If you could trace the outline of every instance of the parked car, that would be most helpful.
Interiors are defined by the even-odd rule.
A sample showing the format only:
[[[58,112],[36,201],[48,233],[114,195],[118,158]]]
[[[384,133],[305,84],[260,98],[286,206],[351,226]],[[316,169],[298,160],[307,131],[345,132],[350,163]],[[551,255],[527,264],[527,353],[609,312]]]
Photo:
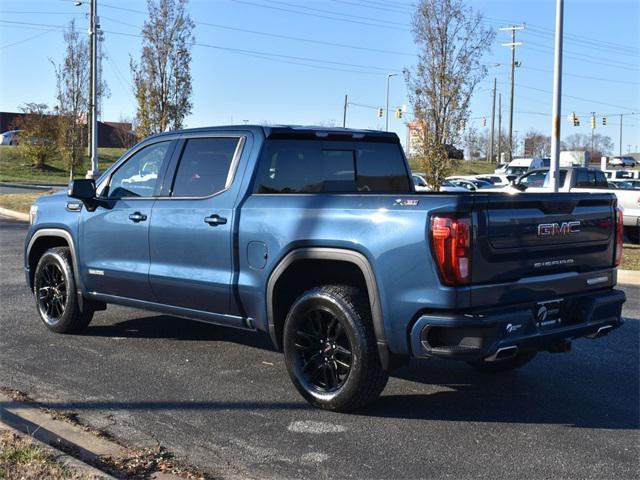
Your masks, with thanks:
[[[630,167],[635,167],[637,162],[636,161],[633,157],[629,156],[616,156],[609,160],[609,165],[613,166]]]
[[[619,189],[640,190],[640,180],[612,180],[608,182],[609,186],[615,188]]]
[[[415,190],[418,192],[430,191],[431,190],[426,181],[421,175],[414,173],[413,172],[412,177],[412,178]]]
[[[18,145],[19,137],[21,130],[10,130],[0,134],[0,145],[14,145],[12,146]]]
[[[451,185],[464,188],[469,191],[476,191],[483,188],[489,188],[493,187],[493,183],[483,180],[479,180],[475,178],[461,177],[451,176],[453,177],[447,177],[446,181],[450,183]]]
[[[478,175],[474,177],[479,180],[488,182],[497,187],[503,187],[509,185],[510,181],[506,175],[492,174],[485,175]]]
[[[439,191],[443,192],[454,193],[468,193],[469,191],[470,190],[462,186],[457,185],[448,180],[443,180],[439,188]]]
[[[24,254],[26,279],[44,326],[56,333],[78,332],[87,327],[95,313],[115,303],[186,318],[268,334],[276,348],[284,350],[284,362],[295,387],[313,406],[347,412],[374,400],[384,388],[391,369],[413,357],[464,360],[479,370],[497,372],[522,367],[540,351],[567,351],[574,338],[601,336],[620,326],[625,293],[614,288],[622,251],[621,218],[609,193],[529,194],[525,195],[434,193],[415,194],[410,171],[397,135],[378,131],[293,127],[240,126],[171,131],[147,138],[120,158],[97,180],[74,180],[66,191],[40,197],[32,207]]]
[[[506,170],[509,164],[507,163],[499,163],[495,169],[494,172],[495,174],[502,175],[506,174]]]
[[[506,169],[505,174],[508,177],[509,181],[513,181],[519,176],[531,170],[542,168],[548,168],[550,165],[550,159],[546,158],[518,158],[520,159],[515,159],[510,162]]]

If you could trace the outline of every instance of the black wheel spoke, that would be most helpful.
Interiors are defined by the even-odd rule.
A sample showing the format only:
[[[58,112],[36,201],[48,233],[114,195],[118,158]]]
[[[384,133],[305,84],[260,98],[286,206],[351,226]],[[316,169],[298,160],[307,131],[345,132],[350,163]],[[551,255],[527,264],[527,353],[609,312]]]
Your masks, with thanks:
[[[44,318],[47,323],[56,323],[64,314],[68,296],[66,281],[63,270],[57,264],[51,263],[42,268],[38,273],[37,286],[37,297],[41,312]]]
[[[325,392],[335,391],[344,385],[351,369],[352,359],[351,345],[339,317],[325,309],[317,308],[309,311],[300,319],[296,333],[294,344],[295,354],[298,358],[299,371],[304,380],[312,388]]]

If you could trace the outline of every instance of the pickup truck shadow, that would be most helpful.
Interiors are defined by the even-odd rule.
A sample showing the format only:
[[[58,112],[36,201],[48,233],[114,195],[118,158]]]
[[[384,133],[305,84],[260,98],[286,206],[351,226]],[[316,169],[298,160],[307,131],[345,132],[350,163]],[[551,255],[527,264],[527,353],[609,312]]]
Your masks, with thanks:
[[[438,360],[413,360],[409,366],[395,370],[385,391],[374,404],[354,414],[369,417],[496,423],[554,424],[585,428],[640,429],[640,319],[628,319],[622,328],[597,341],[577,340],[574,344],[574,352],[567,354],[540,353],[531,363],[516,371],[500,374],[479,373],[463,363]],[[184,341],[210,341],[231,342],[252,348],[274,351],[267,335],[189,321],[166,315],[158,315],[127,320],[113,324],[92,325],[83,334],[92,336],[161,339]],[[220,404],[204,402],[198,405],[177,404],[176,409],[263,409],[267,410],[310,409],[304,402],[284,401],[263,404],[232,402]],[[282,382],[288,382],[284,368]],[[172,407],[157,405],[159,409]]]
[[[166,315],[155,315],[153,316],[129,319],[112,324],[92,324],[81,334],[88,336],[129,338],[164,339],[182,341],[221,341],[230,342],[266,350],[275,350],[268,336],[259,332],[240,330],[203,322],[198,322]]]

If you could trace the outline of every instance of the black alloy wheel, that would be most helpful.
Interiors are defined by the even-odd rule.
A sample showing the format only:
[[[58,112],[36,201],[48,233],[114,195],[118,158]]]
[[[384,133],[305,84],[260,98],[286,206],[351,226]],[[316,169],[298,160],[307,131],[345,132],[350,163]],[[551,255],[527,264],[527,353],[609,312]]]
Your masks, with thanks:
[[[352,348],[344,328],[339,319],[326,309],[316,307],[307,311],[296,332],[295,346],[296,352],[296,362],[302,377],[308,385],[322,392],[334,392],[343,386],[349,375],[352,363]]]

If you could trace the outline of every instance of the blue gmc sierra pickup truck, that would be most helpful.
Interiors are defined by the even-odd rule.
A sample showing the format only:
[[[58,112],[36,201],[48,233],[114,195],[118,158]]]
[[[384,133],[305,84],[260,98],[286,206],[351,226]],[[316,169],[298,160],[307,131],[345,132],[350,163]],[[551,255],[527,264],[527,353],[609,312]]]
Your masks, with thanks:
[[[540,351],[567,352],[574,338],[601,336],[620,326],[624,292],[614,289],[622,248],[622,217],[613,195],[606,193],[415,193],[406,159],[396,134],[362,130],[293,127],[231,126],[178,131],[152,136],[130,149],[96,180],[72,180],[67,191],[41,197],[32,207],[24,257],[27,283],[34,293],[38,311],[47,329],[61,333],[78,332],[88,325],[94,313],[114,303],[247,330],[268,332],[275,347],[281,349],[293,384],[308,402],[322,408],[347,412],[373,400],[383,391],[390,370],[412,357],[459,359],[480,370],[498,372],[521,367]]]

